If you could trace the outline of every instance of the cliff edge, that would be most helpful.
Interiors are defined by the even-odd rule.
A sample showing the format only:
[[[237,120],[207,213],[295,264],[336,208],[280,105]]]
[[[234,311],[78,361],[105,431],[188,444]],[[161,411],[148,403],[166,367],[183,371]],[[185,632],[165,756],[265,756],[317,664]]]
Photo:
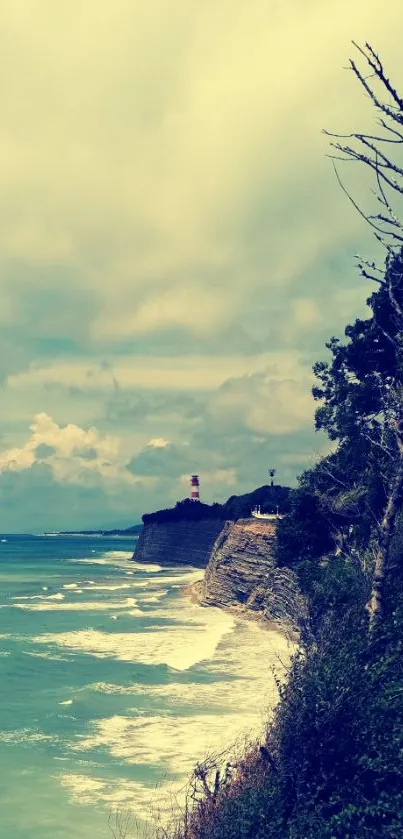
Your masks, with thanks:
[[[202,568],[206,568],[216,540],[222,530],[224,522],[217,518],[190,521],[183,521],[149,522],[145,523],[139,538],[133,558],[139,562],[166,565],[188,565]]]
[[[280,623],[284,627],[298,631],[306,614],[306,606],[294,574],[290,569],[276,567],[274,548],[276,532],[276,522],[251,518],[226,523],[217,538],[205,573],[204,580],[194,586],[194,592],[201,605],[230,608],[246,613],[251,610],[269,621]]]

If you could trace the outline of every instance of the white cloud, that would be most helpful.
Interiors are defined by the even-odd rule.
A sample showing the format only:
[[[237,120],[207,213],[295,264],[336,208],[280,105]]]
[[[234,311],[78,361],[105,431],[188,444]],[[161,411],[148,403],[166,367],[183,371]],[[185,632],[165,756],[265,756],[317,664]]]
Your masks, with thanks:
[[[169,441],[164,439],[165,438],[153,438],[152,440],[151,438],[147,444],[147,447],[154,448],[165,448],[169,445]]]
[[[22,447],[7,449],[0,453],[0,468],[1,472],[27,470],[37,463],[44,463],[50,467],[56,481],[74,483],[85,483],[92,480],[103,480],[107,486],[110,482],[134,483],[134,477],[124,469],[118,458],[119,450],[118,440],[114,437],[101,435],[96,428],[83,429],[71,423],[61,428],[51,417],[44,413],[40,413],[35,417],[30,429],[32,433]]]
[[[401,0],[392,0],[385,15],[374,0],[290,2],[285,9],[265,0],[206,3],[178,0],[165,5],[158,2],[87,0],[77,15],[67,14],[60,3],[4,2],[0,11],[2,123],[0,142],[0,242],[3,259],[69,266],[73,280],[100,296],[101,310],[93,315],[92,336],[99,342],[181,326],[197,334],[207,333],[241,313],[251,291],[290,281],[323,250],[355,237],[362,223],[349,211],[332,180],[319,130],[323,125],[347,127],[370,111],[351,79],[342,76],[351,37],[359,37],[365,19],[365,35],[385,51],[391,72],[400,67]],[[49,278],[35,278],[44,290]]]
[[[107,392],[113,391],[117,386],[122,389],[142,388],[148,390],[156,389],[202,391],[216,388],[230,378],[269,368],[274,378],[281,378],[300,369],[301,362],[294,353],[277,351],[248,356],[236,355],[228,356],[224,355],[211,358],[207,355],[164,356],[134,355],[116,359],[112,369],[93,364],[87,360],[60,361],[33,366],[24,372],[10,375],[7,380],[7,385],[10,389],[22,390],[35,389],[41,386],[58,385],[81,388],[87,393],[100,390]]]
[[[340,191],[324,154],[328,147],[320,128],[345,131],[373,126],[374,110],[351,75],[342,71],[351,52],[350,39],[370,39],[381,54],[392,79],[401,87],[401,0],[390,0],[387,15],[376,0],[291,0],[286,4],[270,0],[199,2],[195,0],[86,0],[73,15],[69,5],[49,0],[4,0],[0,8],[0,88],[2,105],[0,147],[0,381],[9,374],[4,392],[1,462],[8,478],[33,491],[28,479],[36,475],[45,496],[48,471],[62,491],[62,483],[110,488],[110,499],[94,493],[99,509],[112,510],[112,489],[139,485],[139,477],[123,466],[137,456],[154,477],[142,476],[150,494],[134,500],[129,492],[113,510],[126,511],[165,502],[169,486],[155,483],[160,458],[181,455],[184,473],[193,460],[205,466],[212,497],[231,480],[257,483],[261,455],[250,441],[257,436],[273,458],[287,434],[288,480],[292,480],[310,444],[304,436],[313,416],[309,370],[312,358],[322,356],[323,334],[339,334],[345,322],[362,313],[367,287],[355,277],[351,264],[356,249],[368,254],[369,234]],[[346,172],[347,186],[358,186],[364,204],[371,195],[351,168]],[[39,412],[28,439],[21,438],[34,413]]]
[[[25,446],[20,449],[15,447],[4,451],[0,454],[0,468],[1,472],[8,471],[18,471],[30,468],[35,462],[35,454],[33,449],[29,446]]]
[[[320,312],[317,304],[314,300],[307,298],[299,298],[293,300],[291,303],[292,314],[293,318],[293,325],[305,329],[310,329],[315,326],[320,322]]]
[[[237,480],[236,470],[232,467],[230,468],[226,468],[210,470],[202,470],[198,473],[199,475],[201,486],[205,485],[210,487],[218,485],[228,486],[233,486],[236,484]],[[183,485],[189,485],[189,474],[180,475],[179,482]]]
[[[93,448],[99,456],[105,459],[117,457],[118,441],[112,437],[101,437],[97,429],[91,428],[86,431],[73,424],[69,424],[61,428],[47,414],[38,414],[31,426],[32,436],[29,444],[34,450],[41,443],[54,447],[56,453],[64,458]]]
[[[215,332],[217,328],[230,321],[237,310],[236,299],[239,293],[231,299],[221,290],[204,288],[200,284],[175,288],[151,293],[145,300],[131,310],[123,312],[116,320],[108,312],[95,323],[92,332],[94,338],[106,340],[151,333],[167,328],[184,327],[197,335],[207,335]]]
[[[234,424],[243,426],[255,434],[270,434],[279,435],[290,434],[307,428],[312,424],[314,405],[311,394],[312,376],[305,370],[301,369],[298,378],[279,378],[272,375],[269,371],[253,374],[230,380],[211,396],[208,406],[208,413],[212,420],[223,425],[227,424],[229,431]]]

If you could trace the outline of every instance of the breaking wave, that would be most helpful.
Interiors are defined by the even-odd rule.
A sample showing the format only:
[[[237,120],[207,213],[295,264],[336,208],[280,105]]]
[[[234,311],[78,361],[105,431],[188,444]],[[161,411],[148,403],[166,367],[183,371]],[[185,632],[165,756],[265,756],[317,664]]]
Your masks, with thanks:
[[[64,633],[39,635],[33,639],[36,643],[53,645],[102,658],[114,658],[118,660],[137,662],[152,665],[165,664],[173,670],[187,670],[196,664],[212,657],[223,637],[234,629],[235,622],[233,618],[217,609],[202,610],[199,606],[185,610],[180,610],[182,620],[186,619],[186,624],[173,626],[166,630],[118,633],[108,633],[90,629]],[[119,608],[114,604],[115,611]]]
[[[126,600],[120,601],[104,601],[100,602],[92,601],[85,602],[83,601],[55,603],[56,602],[38,603],[14,603],[13,606],[22,610],[42,612],[47,611],[107,611],[111,610],[116,611],[120,611],[128,609],[132,609],[137,606],[137,601],[133,598],[127,598]],[[132,615],[136,614],[141,615],[141,611],[139,609],[135,612],[131,612]]]

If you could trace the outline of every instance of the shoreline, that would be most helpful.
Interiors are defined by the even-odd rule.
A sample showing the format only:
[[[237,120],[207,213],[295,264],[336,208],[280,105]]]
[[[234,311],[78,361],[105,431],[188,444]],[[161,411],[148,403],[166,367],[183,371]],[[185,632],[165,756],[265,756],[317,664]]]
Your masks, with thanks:
[[[279,621],[271,620],[266,617],[262,613],[252,609],[242,604],[222,605],[208,604],[203,602],[201,594],[201,586],[202,580],[197,582],[184,586],[181,591],[193,603],[203,608],[209,608],[212,606],[218,608],[227,613],[240,620],[257,623],[264,629],[278,634],[285,638],[291,643],[298,646],[300,642],[300,634],[290,625],[285,625]]]

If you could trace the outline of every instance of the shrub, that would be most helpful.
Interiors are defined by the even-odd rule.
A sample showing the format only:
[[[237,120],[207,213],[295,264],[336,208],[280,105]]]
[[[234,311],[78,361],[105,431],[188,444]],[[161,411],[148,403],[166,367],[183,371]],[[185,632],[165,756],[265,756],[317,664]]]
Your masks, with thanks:
[[[366,576],[352,563],[335,557],[324,563],[301,564],[298,572],[315,612],[316,642],[307,654],[299,653],[295,658],[288,682],[281,690],[281,699],[264,743],[245,755],[230,783],[221,785],[214,797],[197,805],[186,826],[177,832],[175,839],[387,839],[400,839],[403,816],[403,621],[403,597],[401,588],[389,593],[389,607],[381,628],[369,639],[364,605],[368,590]]]

